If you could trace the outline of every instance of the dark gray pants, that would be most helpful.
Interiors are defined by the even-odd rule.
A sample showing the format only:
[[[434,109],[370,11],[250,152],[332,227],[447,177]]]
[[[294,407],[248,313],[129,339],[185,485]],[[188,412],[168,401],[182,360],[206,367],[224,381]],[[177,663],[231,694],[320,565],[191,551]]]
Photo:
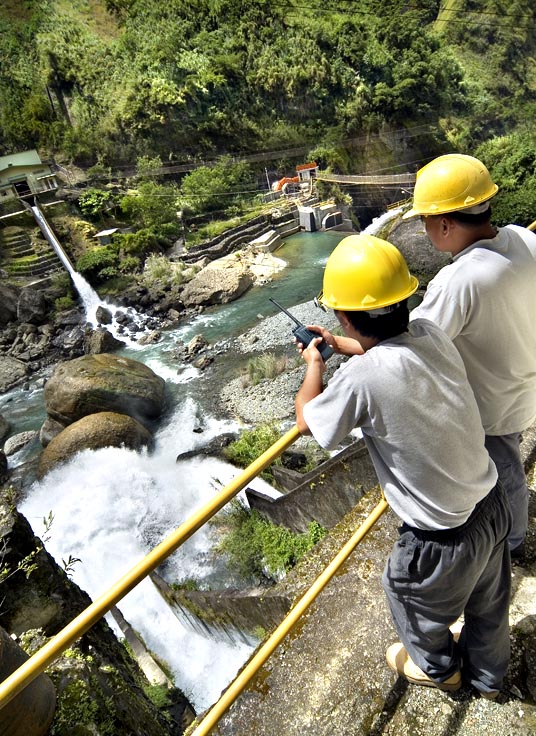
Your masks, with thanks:
[[[508,539],[510,550],[513,550],[523,542],[528,528],[528,490],[524,466],[520,451],[520,444],[522,437],[521,433],[508,434],[510,435],[494,436],[486,435],[485,440],[486,447],[497,468],[499,477],[507,496],[512,514],[512,527]]]
[[[509,549],[506,542],[511,522],[510,508],[502,487],[499,483],[477,506],[468,521],[457,529],[434,532],[414,529],[404,524],[400,527],[400,538],[395,544],[386,565],[382,580],[398,635],[412,659],[427,675],[438,682],[442,682],[461,669],[464,679],[481,691],[487,692],[500,689],[508,665],[510,653],[508,616],[511,578]],[[454,642],[449,626],[461,616],[465,614],[465,623],[459,646]]]

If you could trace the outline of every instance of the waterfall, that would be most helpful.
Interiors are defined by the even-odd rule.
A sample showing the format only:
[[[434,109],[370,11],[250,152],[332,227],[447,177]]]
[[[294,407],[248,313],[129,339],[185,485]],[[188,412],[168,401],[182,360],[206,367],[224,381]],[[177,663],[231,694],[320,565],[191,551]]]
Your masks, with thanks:
[[[52,511],[54,518],[46,548],[60,564],[71,556],[82,559],[73,568],[73,580],[95,600],[100,595],[237,474],[236,468],[217,459],[197,457],[176,462],[176,456],[238,427],[234,422],[216,420],[212,414],[214,390],[199,391],[199,381],[209,381],[192,366],[179,365],[172,352],[176,340],[191,336],[184,326],[165,333],[160,344],[144,346],[133,356],[149,365],[155,372],[165,378],[176,405],[174,412],[155,435],[155,450],[151,453],[112,448],[81,452],[30,487],[20,508],[38,537],[43,535],[42,519]],[[144,581],[117,604],[126,619],[142,636],[148,647],[169,664],[177,684],[187,695],[198,712],[213,704],[251,653],[254,644],[211,639],[191,630],[173,613],[149,579]],[[310,299],[320,288],[323,263],[344,233],[292,235],[282,249],[289,266],[270,285],[254,288],[237,301],[207,311],[188,324],[194,333],[205,332],[216,342],[253,326],[263,314],[270,313],[269,293],[289,305]],[[215,529],[209,525],[198,531],[158,569],[168,582],[196,578],[205,588],[239,587],[222,560],[213,554]],[[10,407],[5,418],[30,411],[30,397],[42,412],[42,389],[31,393],[18,390],[0,399],[0,406]],[[275,492],[259,478],[248,484],[269,496]],[[228,376],[236,369],[232,352],[226,356]],[[110,615],[106,618],[118,636],[123,636]],[[39,414],[33,428],[38,428],[43,420]],[[90,301],[92,289],[84,299]]]
[[[52,509],[53,517],[47,549],[60,564],[71,555],[81,559],[74,565],[73,578],[94,600],[120,578],[139,560],[235,476],[236,468],[216,458],[195,458],[176,463],[176,454],[193,448],[201,440],[194,430],[199,422],[199,411],[194,401],[186,400],[156,436],[156,448],[152,454],[117,448],[84,451],[34,484],[20,508],[38,536],[43,533],[41,521]],[[212,640],[186,627],[173,613],[150,580],[146,579],[117,604],[126,619],[142,636],[148,647],[169,664],[174,673],[177,685],[187,693],[197,711],[203,710],[217,700],[221,692],[233,678],[251,651],[253,643]],[[214,530],[207,524],[183,544],[160,568],[170,582],[195,578],[203,587],[226,574],[222,562],[211,553]],[[234,423],[221,421],[205,416],[203,440],[237,428]],[[106,619],[118,636],[123,636],[109,614]],[[265,492],[262,480],[257,488]]]
[[[400,212],[405,208],[400,207],[387,211],[381,215],[373,219],[372,222],[361,232],[371,235],[376,235],[382,226],[393,219],[397,218],[400,214]]]
[[[125,309],[102,300],[92,287],[81,274],[76,271],[64,251],[40,208],[37,204],[31,205],[25,204],[30,209],[43,234],[58,256],[63,265],[69,274],[83,304],[86,321],[94,327],[98,325],[96,314],[99,307],[106,309],[113,315],[117,313],[128,314],[135,324],[140,327],[140,332],[144,331],[141,326],[142,318],[133,308]],[[113,335],[124,342],[130,347],[135,347],[136,343],[118,329],[118,324],[114,318],[108,328]]]

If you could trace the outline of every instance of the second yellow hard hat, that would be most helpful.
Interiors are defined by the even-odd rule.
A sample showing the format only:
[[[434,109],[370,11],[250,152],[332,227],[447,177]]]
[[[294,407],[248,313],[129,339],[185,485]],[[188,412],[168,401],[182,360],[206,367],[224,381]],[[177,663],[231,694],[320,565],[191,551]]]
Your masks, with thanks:
[[[485,165],[478,159],[468,155],[460,154],[448,154],[436,158],[417,172],[413,203],[412,208],[403,215],[403,219],[419,215],[437,215],[471,208],[488,200],[497,193],[498,187],[492,180],[489,172]]]

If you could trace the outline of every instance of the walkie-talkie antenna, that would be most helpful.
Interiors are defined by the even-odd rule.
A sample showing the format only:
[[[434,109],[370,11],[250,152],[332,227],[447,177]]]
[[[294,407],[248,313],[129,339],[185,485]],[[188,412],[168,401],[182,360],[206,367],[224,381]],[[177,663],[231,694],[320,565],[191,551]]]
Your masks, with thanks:
[[[269,297],[269,300],[274,304],[283,312],[290,318],[294,321],[295,324],[299,326],[303,326],[301,322],[295,317],[286,309],[275,300]]]

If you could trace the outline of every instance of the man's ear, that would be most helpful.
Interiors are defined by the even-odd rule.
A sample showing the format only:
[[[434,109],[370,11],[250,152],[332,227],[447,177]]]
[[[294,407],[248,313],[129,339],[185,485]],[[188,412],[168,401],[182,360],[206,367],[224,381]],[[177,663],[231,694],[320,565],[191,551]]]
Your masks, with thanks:
[[[337,318],[341,326],[345,331],[352,328],[352,324],[349,319],[347,315],[344,311],[341,311],[337,310],[336,313]]]
[[[447,217],[443,216],[440,221],[440,233],[444,236],[448,236],[456,227],[456,221],[452,218]]]

